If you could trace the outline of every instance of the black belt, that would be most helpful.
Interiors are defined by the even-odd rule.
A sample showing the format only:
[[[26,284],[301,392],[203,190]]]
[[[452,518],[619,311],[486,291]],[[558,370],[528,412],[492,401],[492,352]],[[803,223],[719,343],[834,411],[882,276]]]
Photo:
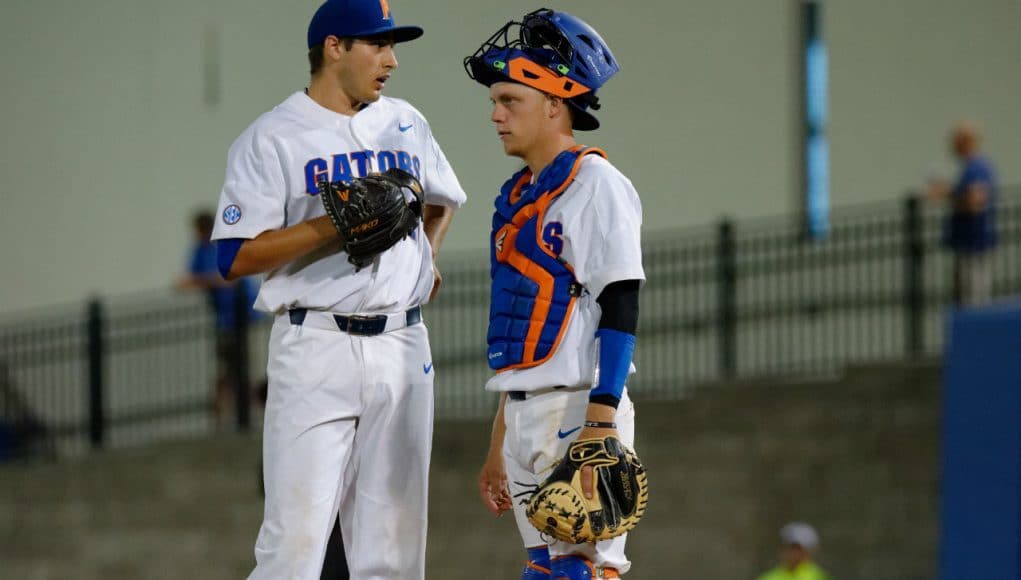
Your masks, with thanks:
[[[560,385],[549,388],[538,389],[534,391],[527,391],[517,390],[507,391],[507,395],[510,400],[517,401],[523,401],[527,399],[529,395],[534,396],[541,394],[545,394],[551,391],[566,388],[566,385]]]
[[[379,335],[386,332],[388,322],[394,315],[352,315],[348,316],[336,314],[330,314],[338,330],[354,335],[365,336]],[[422,321],[421,306],[416,306],[404,312],[404,321],[397,328],[418,324]],[[307,308],[296,308],[288,311],[291,324],[299,326],[303,325],[309,312]]]

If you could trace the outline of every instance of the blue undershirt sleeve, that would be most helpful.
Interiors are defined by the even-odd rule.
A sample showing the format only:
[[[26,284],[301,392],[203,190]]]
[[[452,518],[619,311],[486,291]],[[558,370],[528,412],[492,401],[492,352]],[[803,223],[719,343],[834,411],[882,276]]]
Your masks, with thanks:
[[[239,238],[230,238],[226,239],[221,239],[216,241],[217,259],[217,267],[222,277],[227,279],[237,254],[245,239]]]

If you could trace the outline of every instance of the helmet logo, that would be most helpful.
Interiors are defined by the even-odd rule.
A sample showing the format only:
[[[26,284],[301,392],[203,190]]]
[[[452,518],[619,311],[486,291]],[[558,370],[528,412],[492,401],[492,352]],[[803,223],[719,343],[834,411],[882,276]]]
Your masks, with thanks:
[[[382,12],[383,18],[387,20],[391,19],[390,10],[388,4],[388,0],[379,0],[380,6]]]

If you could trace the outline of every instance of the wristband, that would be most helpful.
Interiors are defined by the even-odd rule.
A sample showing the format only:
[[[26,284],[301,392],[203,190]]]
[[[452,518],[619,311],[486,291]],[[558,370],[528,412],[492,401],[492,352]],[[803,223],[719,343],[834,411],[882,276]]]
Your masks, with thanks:
[[[599,402],[616,408],[622,395],[632,360],[635,347],[635,335],[611,329],[601,328],[596,332],[596,336],[599,340],[599,374],[598,383],[590,393],[590,402]]]
[[[616,423],[612,422],[590,421],[586,420],[584,423],[585,427],[597,428],[610,429],[616,429]]]

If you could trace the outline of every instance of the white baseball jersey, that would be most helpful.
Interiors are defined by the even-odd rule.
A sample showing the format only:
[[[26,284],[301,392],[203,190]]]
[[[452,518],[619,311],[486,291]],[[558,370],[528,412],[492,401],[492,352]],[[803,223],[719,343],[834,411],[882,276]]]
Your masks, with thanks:
[[[301,90],[251,124],[230,147],[227,172],[219,203],[219,217],[214,228],[212,239],[253,238],[263,232],[291,226],[325,214],[315,184],[324,177],[332,181],[359,177],[396,166],[415,174],[423,185],[426,203],[459,208],[467,198],[424,118],[413,106],[400,99],[383,97],[352,116],[343,115],[320,106]],[[418,232],[382,254],[372,266],[357,272],[337,246],[330,246],[267,273],[255,306],[267,312],[280,312],[294,306],[343,313],[393,313],[427,301],[433,282],[431,250],[420,225]]]
[[[548,208],[541,226],[543,240],[549,249],[572,266],[576,278],[588,291],[577,299],[563,338],[557,349],[547,361],[535,367],[509,370],[496,374],[486,384],[488,391],[529,391],[525,399],[507,398],[504,411],[506,433],[502,448],[511,494],[525,494],[541,484],[582,428],[589,401],[589,390],[598,380],[598,343],[595,337],[602,311],[596,300],[609,283],[624,280],[645,280],[640,243],[642,217],[640,200],[631,182],[600,155],[585,155],[573,182]],[[632,566],[625,553],[626,534],[608,541],[577,545],[554,541],[541,535],[527,520],[524,501],[515,501],[513,507],[516,523],[525,549],[547,544],[551,558],[569,554],[583,556],[599,567],[612,567],[625,574]],[[625,388],[615,418],[622,443],[630,447],[634,445],[635,411]],[[548,389],[555,386],[568,387],[556,390]]]
[[[428,472],[430,455],[434,377],[427,328],[403,312],[426,301],[433,285],[431,248],[421,228],[376,258],[372,265],[357,272],[335,243],[267,273],[256,303],[261,310],[278,313],[269,339],[268,392],[264,422],[263,450],[266,497],[264,519],[256,544],[256,566],[250,580],[319,580],[329,532],[339,515],[351,577],[422,580],[424,572]],[[231,147],[213,239],[250,238],[325,215],[316,185],[321,179],[344,180],[398,167],[417,175],[423,186],[426,203],[458,207],[466,200],[464,193],[422,115],[404,101],[384,97],[349,117],[323,108],[300,91],[250,125]],[[390,314],[384,333],[365,336],[341,331],[333,314]]]
[[[640,200],[631,182],[608,161],[599,155],[585,155],[573,182],[548,208],[542,227],[544,243],[574,269],[574,275],[587,291],[575,301],[575,308],[560,344],[549,360],[533,368],[507,370],[496,374],[487,382],[486,390],[497,391],[522,390],[527,391],[557,386],[591,386],[597,379],[597,346],[595,336],[602,311],[596,299],[611,282],[635,279],[644,281],[640,240],[642,213]]]

